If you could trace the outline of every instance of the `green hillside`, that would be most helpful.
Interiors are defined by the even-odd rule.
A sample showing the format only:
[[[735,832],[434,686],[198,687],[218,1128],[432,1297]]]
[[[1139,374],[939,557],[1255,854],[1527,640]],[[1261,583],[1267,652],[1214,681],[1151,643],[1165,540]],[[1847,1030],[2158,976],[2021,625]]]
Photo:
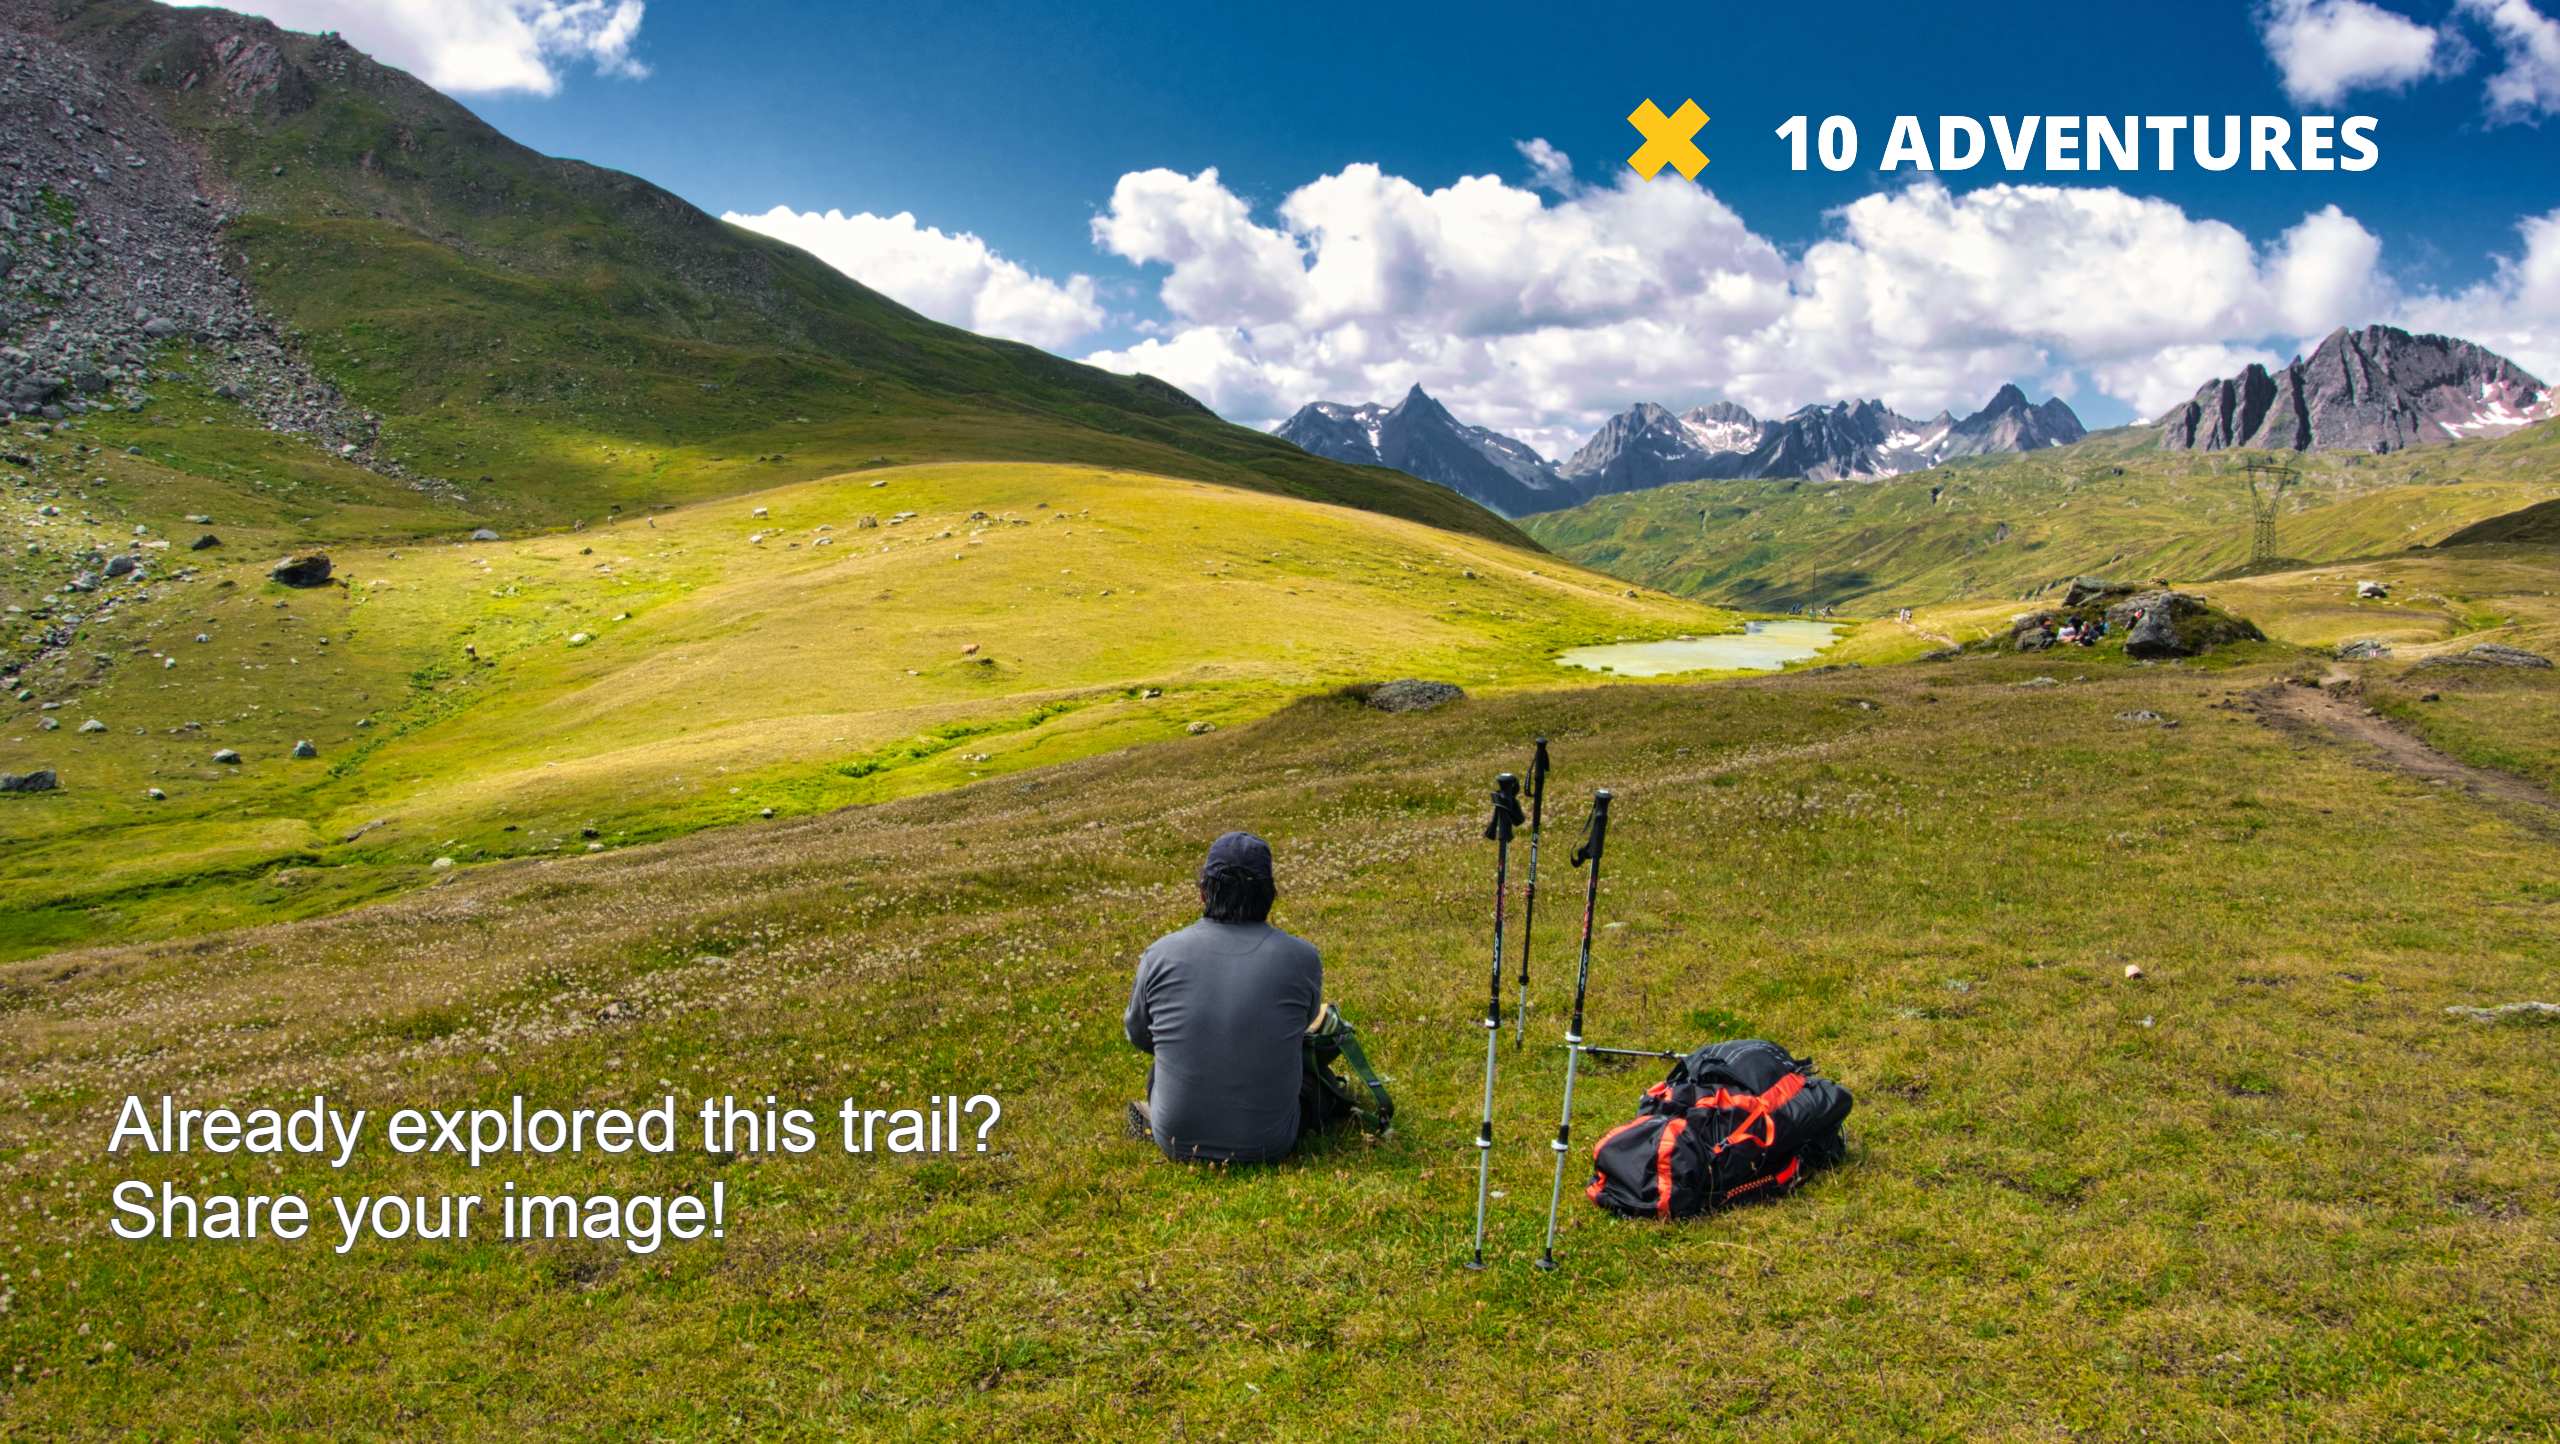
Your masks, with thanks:
[[[877,461],[1046,460],[1148,470],[1355,506],[1516,542],[1516,530],[1455,494],[1388,470],[1343,466],[1219,419],[1164,382],[1115,375],[923,319],[794,248],[728,225],[635,177],[530,152],[430,88],[330,37],[299,35],[219,11],[171,9],[141,0],[97,0],[60,9],[56,32],[110,74],[137,82],[216,167],[237,206],[223,245],[324,378],[383,419],[383,453],[422,474],[456,481],[475,518],[520,526],[559,524],[606,510],[737,492]],[[274,45],[281,74],[235,75],[220,41],[243,33]]]
[[[152,409],[20,440],[30,461],[0,512],[27,544],[0,553],[0,591],[28,607],[20,626],[73,628],[62,654],[12,673],[25,697],[0,701],[0,772],[58,771],[62,791],[0,800],[0,954],[307,914],[434,880],[431,864],[614,848],[694,829],[870,802],[1252,719],[1313,690],[1416,674],[1481,688],[1560,684],[1552,653],[1575,643],[1729,628],[1732,614],[1632,588],[1520,547],[1379,514],[1180,478],[1073,465],[986,462],[874,468],[526,537],[474,543],[463,511],[237,422],[227,402],[172,393]],[[53,593],[70,555],[134,549],[143,571],[88,593]],[[326,543],[340,584],[297,591],[267,577],[274,559],[315,539]],[[198,553],[184,544],[210,529],[224,544]],[[434,524],[432,538],[366,540]]]
[[[1828,606],[1866,612],[1970,598],[2019,598],[2085,572],[2194,579],[2240,568],[2250,556],[2251,510],[2241,468],[2247,453],[2163,452],[2128,428],[2065,447],[2012,456],[1963,459],[1929,471],[1876,482],[1759,481],[1690,483],[1607,497],[1523,523],[1545,545],[1586,565],[1678,593],[1752,609]],[[2322,453],[2278,458],[2298,464],[2302,480],[2282,501],[2276,542],[2282,556],[2309,561],[2363,556],[2436,541],[2467,525],[2560,494],[2560,427],[2547,423],[2504,437],[2381,455]]]

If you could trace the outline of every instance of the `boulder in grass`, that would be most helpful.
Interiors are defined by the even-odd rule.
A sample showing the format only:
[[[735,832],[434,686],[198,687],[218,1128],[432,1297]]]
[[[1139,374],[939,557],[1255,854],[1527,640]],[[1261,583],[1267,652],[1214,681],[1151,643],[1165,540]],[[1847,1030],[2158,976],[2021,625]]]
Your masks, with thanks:
[[[36,793],[56,790],[59,785],[55,772],[49,769],[39,769],[25,774],[0,772],[0,793]]]
[[[287,586],[299,588],[310,588],[325,585],[331,577],[332,565],[326,554],[314,552],[289,555],[272,566],[269,573],[272,579]]]
[[[1418,679],[1400,679],[1382,684],[1371,691],[1365,700],[1367,706],[1384,712],[1397,713],[1430,710],[1465,697],[1463,690],[1454,684]]]
[[[2378,639],[2365,638],[2352,640],[2339,644],[2335,650],[2336,659],[2343,661],[2371,661],[2390,656],[2392,649],[2388,644]]]
[[[292,757],[305,760],[317,758],[319,754],[315,744],[307,739],[297,740],[290,752]]]
[[[2124,636],[2126,654],[2136,658],[2181,658],[2201,655],[2218,647],[2242,641],[2264,641],[2264,635],[2253,623],[2222,610],[2195,594],[2166,590],[2139,593],[2107,608],[2105,615],[2110,631]]]

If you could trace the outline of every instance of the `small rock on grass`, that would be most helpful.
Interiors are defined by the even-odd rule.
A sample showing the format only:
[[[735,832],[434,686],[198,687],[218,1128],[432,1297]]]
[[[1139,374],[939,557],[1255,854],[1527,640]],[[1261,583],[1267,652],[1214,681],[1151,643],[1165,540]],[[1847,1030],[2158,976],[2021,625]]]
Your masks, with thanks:
[[[290,754],[297,759],[313,759],[319,755],[315,744],[308,739],[300,739],[294,745]]]
[[[56,773],[49,769],[40,769],[23,774],[0,772],[0,793],[36,793],[56,790],[59,785]]]
[[[2477,1021],[2496,1021],[2513,1017],[2560,1020],[2560,1004],[2542,1001],[2522,1001],[2486,1007],[2454,1005],[2446,1009],[2447,1014]]]
[[[1186,732],[1190,735],[1203,735],[1216,730],[1216,724],[1209,721],[1202,720],[1189,723],[1186,728]]]
[[[231,765],[237,765],[242,761],[241,756],[235,749],[223,748],[212,753],[212,761],[218,764]]]

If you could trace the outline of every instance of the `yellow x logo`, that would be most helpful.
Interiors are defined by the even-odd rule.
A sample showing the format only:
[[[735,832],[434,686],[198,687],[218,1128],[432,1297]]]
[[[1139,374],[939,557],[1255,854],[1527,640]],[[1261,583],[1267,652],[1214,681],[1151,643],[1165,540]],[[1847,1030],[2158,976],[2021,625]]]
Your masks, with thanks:
[[[1627,119],[1644,138],[1644,142],[1629,158],[1629,165],[1650,181],[1667,164],[1692,181],[1710,160],[1691,140],[1710,118],[1691,100],[1684,100],[1678,110],[1667,117],[1649,97]]]

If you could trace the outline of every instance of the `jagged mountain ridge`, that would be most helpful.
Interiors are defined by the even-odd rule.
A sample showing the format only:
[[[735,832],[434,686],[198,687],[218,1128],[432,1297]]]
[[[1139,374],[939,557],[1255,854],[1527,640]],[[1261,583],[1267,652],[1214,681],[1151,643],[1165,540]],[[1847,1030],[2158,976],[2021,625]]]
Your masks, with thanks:
[[[2160,444],[2170,450],[2268,449],[2386,452],[2508,432],[2560,413],[2560,400],[2539,380],[2498,354],[2467,340],[2371,325],[2332,331],[2308,357],[2297,357],[2276,373],[2254,363],[2236,376],[2209,381],[2189,400],[2159,419]]]
[[[2007,385],[1981,410],[1960,420],[1945,411],[1925,422],[1911,421],[1875,399],[1806,406],[1782,420],[1761,420],[1739,405],[1723,400],[1676,414],[1653,402],[1640,402],[1612,417],[1570,458],[1556,465],[1517,439],[1458,421],[1416,385],[1396,407],[1319,402],[1304,406],[1274,433],[1320,456],[1398,469],[1452,488],[1511,517],[1578,505],[1597,496],[1687,481],[1776,477],[1872,479],[1925,469],[1951,457],[2030,450],[2077,441],[2086,431],[2059,397],[2034,406],[2015,385]]]
[[[2015,385],[2006,385],[1979,411],[1960,419],[1944,411],[1924,422],[1903,417],[1876,399],[1803,407],[1782,420],[1762,422],[1732,403],[1718,403],[1676,416],[1645,402],[1612,419],[1558,470],[1588,497],[1690,480],[1798,477],[1821,480],[1872,479],[1926,469],[1952,457],[2032,450],[2079,440],[2086,432],[2068,405],[2057,397],[2033,406]]]
[[[1575,499],[1547,460],[1528,445],[1506,435],[1460,422],[1417,384],[1395,406],[1317,402],[1304,406],[1273,434],[1313,454],[1355,464],[1387,467],[1446,487],[1509,517],[1571,504]]]

